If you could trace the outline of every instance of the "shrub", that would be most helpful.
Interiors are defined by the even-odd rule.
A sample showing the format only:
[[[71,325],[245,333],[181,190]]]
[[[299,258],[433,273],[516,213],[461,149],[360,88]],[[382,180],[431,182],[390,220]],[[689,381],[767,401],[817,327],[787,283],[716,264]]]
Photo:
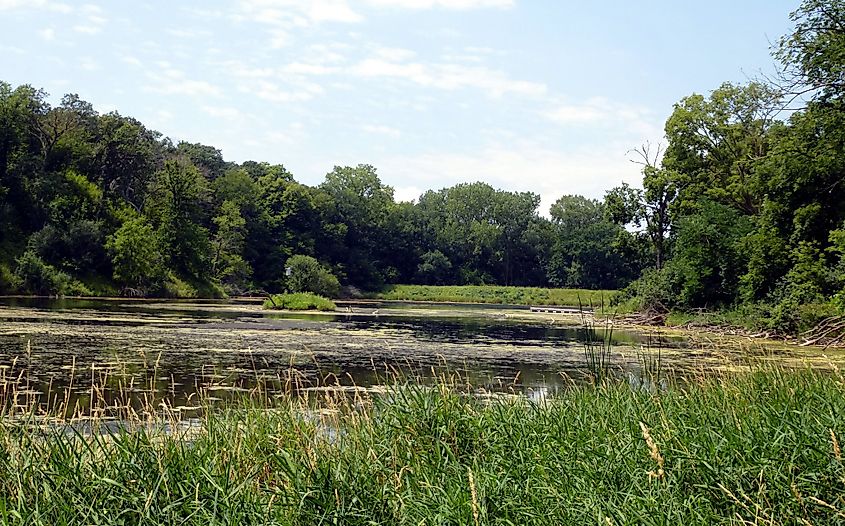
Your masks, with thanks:
[[[112,259],[114,280],[127,286],[143,289],[159,286],[164,279],[164,268],[162,264],[162,255],[154,229],[141,216],[126,221],[109,239],[106,246]]]
[[[448,257],[438,250],[427,252],[420,257],[421,261],[417,268],[416,277],[418,282],[427,284],[442,285],[448,281],[452,271],[452,265]]]
[[[303,255],[294,255],[287,260],[287,287],[289,291],[294,293],[303,292],[308,292],[327,297],[337,297],[340,291],[340,284],[337,278],[325,267],[312,257]]]
[[[671,263],[659,270],[653,268],[645,270],[642,276],[620,292],[614,299],[614,303],[623,303],[629,300],[635,302],[635,308],[642,310],[656,310],[660,311],[678,306],[678,299],[681,295],[681,281],[676,268]]]
[[[90,291],[82,284],[67,274],[46,263],[29,249],[17,261],[17,267],[15,277],[18,282],[21,291],[27,293],[41,295],[91,295]]]
[[[292,310],[309,310],[332,311],[336,310],[336,306],[334,302],[324,297],[309,293],[295,293],[293,294],[287,294],[273,295],[264,302],[263,307],[266,309],[274,309],[279,310],[283,309]]]

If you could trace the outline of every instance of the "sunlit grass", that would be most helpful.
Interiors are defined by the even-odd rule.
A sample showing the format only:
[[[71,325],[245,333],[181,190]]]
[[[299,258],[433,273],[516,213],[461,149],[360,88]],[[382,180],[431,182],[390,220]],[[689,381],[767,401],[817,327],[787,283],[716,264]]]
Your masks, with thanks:
[[[327,298],[310,293],[294,293],[290,294],[282,294],[274,295],[264,301],[263,306],[266,309],[305,310],[333,311],[337,308],[335,303]]]
[[[373,295],[375,299],[415,301],[454,302],[528,305],[552,305],[576,307],[580,305],[600,305],[608,302],[615,291],[603,290],[569,289],[483,285],[449,286],[407,285],[392,285],[382,291]]]
[[[400,379],[378,395],[361,390],[321,391],[319,402],[291,391],[274,398],[258,388],[232,404],[216,405],[200,396],[198,418],[187,422],[158,400],[142,411],[126,409],[119,420],[66,419],[67,411],[51,415],[7,391],[0,423],[0,524],[737,524],[841,524],[845,513],[845,471],[840,444],[845,430],[845,383],[837,372],[790,371],[769,367],[755,372],[694,379],[691,383],[647,391],[613,379],[572,388],[556,397],[536,403],[519,396],[480,397],[469,394],[462,378],[446,377],[427,387]]]

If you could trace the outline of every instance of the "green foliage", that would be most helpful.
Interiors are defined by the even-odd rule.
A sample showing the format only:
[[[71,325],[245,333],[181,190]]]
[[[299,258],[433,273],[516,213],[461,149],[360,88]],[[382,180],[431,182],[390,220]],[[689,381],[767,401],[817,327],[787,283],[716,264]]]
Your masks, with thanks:
[[[418,281],[424,283],[430,283],[436,285],[442,285],[450,280],[452,269],[452,265],[448,258],[443,253],[437,250],[427,252],[421,256],[421,261],[417,268],[416,276]]]
[[[221,204],[219,215],[211,219],[216,227],[216,232],[211,243],[213,253],[212,254],[211,271],[215,278],[223,282],[227,289],[234,291],[242,291],[248,289],[248,282],[251,275],[251,270],[248,264],[242,257],[244,246],[246,230],[246,221],[241,214],[239,207],[235,201],[227,200]]]
[[[556,239],[549,252],[547,267],[548,280],[553,285],[576,288],[587,288],[618,287],[628,283],[636,274],[638,267],[626,254],[620,240],[631,235],[623,228],[607,219],[607,211],[604,203],[579,196],[566,195],[562,197],[551,206],[552,226]]]
[[[310,292],[318,295],[330,297],[337,297],[340,292],[340,284],[337,278],[325,267],[312,257],[303,255],[294,255],[286,261],[287,287],[290,292]]]
[[[264,309],[289,310],[310,310],[333,311],[337,308],[334,302],[322,296],[311,293],[292,293],[286,294],[273,295],[263,302]]]
[[[711,307],[730,304],[734,301],[739,284],[739,279],[747,264],[747,260],[743,251],[745,238],[753,229],[751,220],[730,207],[710,201],[703,201],[698,205],[695,213],[683,216],[677,222],[674,254],[672,265],[680,280],[680,290],[675,302],[684,307],[707,306]]]
[[[678,300],[681,296],[683,277],[674,263],[671,261],[661,269],[649,268],[643,271],[641,277],[622,290],[619,295],[613,297],[612,301],[617,304],[626,303],[633,303],[635,310],[649,311],[654,310],[661,312],[669,309],[681,307]]]
[[[329,524],[359,525],[482,524],[556,525],[609,524],[681,524],[685,525],[786,524],[839,525],[843,473],[842,443],[845,402],[841,380],[832,374],[768,370],[739,375],[725,375],[656,392],[632,389],[627,383],[575,386],[539,403],[513,397],[480,398],[458,393],[451,385],[392,387],[386,397],[325,397],[332,411],[314,411],[313,401],[288,396],[245,401],[222,408],[206,407],[189,430],[174,430],[165,423],[103,433],[72,432],[68,426],[42,426],[18,418],[0,418],[0,522],[39,525],[70,524],[267,524],[290,525]]]
[[[122,225],[108,240],[106,246],[112,259],[113,277],[118,283],[131,288],[139,289],[143,293],[159,288],[165,276],[165,269],[162,265],[162,257],[157,236],[153,228],[144,217],[137,216],[126,220]]]
[[[789,88],[816,92],[822,100],[828,101],[841,98],[845,91],[845,81],[842,76],[845,71],[845,33],[842,29],[842,22],[845,18],[845,4],[840,0],[804,0],[798,9],[789,16],[795,24],[792,33],[781,38],[774,54],[783,66],[783,79]]]
[[[90,295],[90,291],[82,284],[67,274],[46,263],[32,251],[27,251],[16,260],[17,266],[15,273],[14,281],[21,292],[38,295]]]
[[[8,265],[4,263],[0,263],[0,294],[9,294],[15,291],[18,286],[16,278]]]
[[[208,229],[203,226],[204,218],[204,204],[208,199],[208,187],[198,168],[182,160],[174,159],[166,162],[163,170],[156,174],[150,211],[157,226],[157,234],[163,254],[167,256],[170,266],[194,279],[202,281],[207,279],[211,270],[210,258],[211,250]]]
[[[611,290],[562,289],[548,288],[495,286],[486,285],[476,286],[470,285],[456,286],[404,285],[392,285],[378,293],[370,294],[372,298],[387,300],[501,304],[524,305],[556,305],[560,306],[597,305],[607,302],[615,292]]]

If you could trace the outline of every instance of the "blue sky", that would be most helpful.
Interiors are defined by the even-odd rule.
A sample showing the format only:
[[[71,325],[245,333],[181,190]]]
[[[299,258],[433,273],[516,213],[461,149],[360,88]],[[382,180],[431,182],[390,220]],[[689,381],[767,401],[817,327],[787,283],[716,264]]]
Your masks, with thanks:
[[[173,138],[220,147],[226,160],[282,163],[302,182],[317,185],[334,165],[368,163],[376,166],[383,181],[393,186],[399,199],[411,200],[427,189],[480,180],[503,189],[540,192],[544,211],[559,195],[575,193],[596,197],[623,181],[639,183],[638,167],[629,161],[629,150],[647,141],[661,142],[663,124],[676,101],[692,92],[707,93],[725,81],[743,82],[774,69],[768,45],[790,29],[788,15],[798,0],[717,0],[693,2],[663,0],[578,2],[559,0],[361,0],[105,1],[0,0],[0,78],[14,85],[26,83],[46,89],[54,99],[73,91],[103,112],[118,110]]]

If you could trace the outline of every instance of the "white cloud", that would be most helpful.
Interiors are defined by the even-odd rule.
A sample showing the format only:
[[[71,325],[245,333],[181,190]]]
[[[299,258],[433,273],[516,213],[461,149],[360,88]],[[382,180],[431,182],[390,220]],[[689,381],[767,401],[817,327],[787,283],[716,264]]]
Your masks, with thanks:
[[[315,64],[299,62],[293,62],[283,67],[283,72],[298,75],[324,75],[337,73],[341,70],[335,67],[326,66],[319,64]]]
[[[39,36],[46,41],[51,41],[55,39],[55,30],[52,28],[46,28],[37,32]]]
[[[242,16],[248,19],[273,25],[288,25],[305,26],[316,23],[327,22],[353,23],[362,21],[363,17],[352,9],[346,0],[240,0],[240,7]]]
[[[121,56],[121,60],[126,63],[135,66],[141,66],[142,62],[136,57],[127,55],[122,57]]]
[[[182,71],[170,68],[166,69],[162,72],[150,72],[146,75],[153,82],[145,87],[146,90],[156,93],[166,95],[209,96],[215,97],[220,96],[222,92],[220,88],[204,80],[196,80],[187,78]]]
[[[600,199],[606,190],[625,181],[636,185],[640,180],[639,167],[629,161],[623,148],[618,151],[600,148],[578,151],[562,151],[529,144],[509,147],[488,147],[472,153],[435,153],[412,156],[396,156],[375,161],[382,179],[387,183],[412,181],[428,189],[436,189],[464,182],[484,181],[495,187],[513,191],[531,191],[541,194],[541,213],[547,214],[549,206],[563,194],[579,194]]]
[[[417,200],[421,195],[425,191],[415,186],[396,186],[394,189],[394,198],[396,202],[412,202]]]
[[[80,62],[80,68],[86,71],[96,71],[100,69],[100,65],[91,57],[83,57]]]
[[[367,133],[390,136],[391,137],[397,137],[401,136],[400,130],[384,125],[376,125],[369,124],[361,126],[361,129]]]
[[[69,5],[63,3],[44,0],[0,0],[0,11],[4,10],[21,9],[37,9],[53,11],[66,14],[72,12],[73,8]]]
[[[215,106],[203,106],[202,109],[205,113],[214,117],[232,120],[242,119],[243,115],[239,109],[233,107]]]
[[[80,33],[91,35],[97,34],[101,31],[100,27],[93,25],[85,25],[81,24],[73,26],[73,30]]]
[[[545,84],[529,81],[511,79],[505,73],[482,66],[469,67],[453,63],[427,64],[416,62],[399,62],[386,60],[379,58],[369,58],[362,61],[352,68],[352,74],[363,77],[385,77],[408,81],[427,87],[445,90],[454,90],[464,88],[474,88],[479,89],[494,97],[500,97],[506,94],[518,94],[530,96],[541,96],[548,90]]]
[[[660,121],[651,110],[645,107],[626,104],[612,101],[602,97],[596,97],[579,104],[563,103],[553,103],[551,107],[541,112],[541,116],[562,126],[586,126],[612,128],[639,138],[646,137],[652,139],[659,139],[663,134]]]
[[[211,31],[197,29],[171,28],[166,31],[168,34],[177,38],[188,39],[211,35]]]
[[[251,94],[259,98],[270,102],[277,103],[304,102],[311,99],[316,95],[323,93],[322,87],[316,84],[305,84],[298,86],[296,90],[289,90],[284,88],[276,83],[264,80],[258,80],[248,84],[244,83],[239,86],[239,91]]]
[[[464,10],[482,8],[507,8],[511,7],[515,4],[515,0],[366,0],[368,4],[378,7],[403,8],[406,9],[424,9],[439,8],[459,10]]]

